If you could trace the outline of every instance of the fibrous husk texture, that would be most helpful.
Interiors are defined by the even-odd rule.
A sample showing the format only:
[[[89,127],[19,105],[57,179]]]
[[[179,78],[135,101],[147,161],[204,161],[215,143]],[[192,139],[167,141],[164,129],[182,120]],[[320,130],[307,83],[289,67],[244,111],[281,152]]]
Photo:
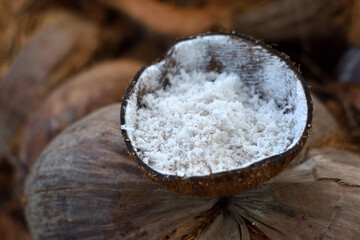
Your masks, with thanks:
[[[358,36],[358,30],[356,27],[360,23],[355,5],[359,5],[357,0],[330,1],[329,0],[311,1],[294,0],[290,1],[271,1],[267,0],[257,1],[195,1],[197,0],[183,2],[179,1],[136,0],[132,1],[122,0],[102,0],[102,2],[124,13],[152,30],[170,35],[189,35],[211,30],[225,29],[238,30],[245,34],[256,36],[260,38],[272,41],[295,39],[301,40],[313,38],[330,36],[336,32],[348,33],[349,39],[359,41],[353,36]]]
[[[93,115],[76,125],[67,129],[64,134],[70,138],[64,143],[62,138],[56,138],[38,160],[26,188],[26,196],[28,220],[34,237],[39,239],[80,237],[84,239],[104,239],[108,238],[119,239],[158,239],[158,235],[153,235],[152,231],[167,233],[171,231],[183,222],[191,219],[210,208],[215,203],[216,199],[191,198],[172,194],[151,183],[148,179],[129,158],[119,130],[119,115],[120,105],[115,105]],[[86,223],[81,225],[73,226],[77,223]],[[171,218],[166,217],[171,211]],[[44,181],[36,180],[45,177]]]
[[[352,10],[351,15],[350,29],[348,32],[348,36],[349,42],[355,45],[360,45],[360,1],[356,0],[358,1],[354,1]]]
[[[46,18],[44,26],[40,28],[36,34],[27,42],[23,49],[16,57],[3,78],[0,87],[0,142],[6,149],[10,143],[15,141],[15,135],[19,133],[22,126],[28,118],[30,113],[52,89],[63,81],[71,74],[82,67],[89,62],[99,44],[98,32],[98,28],[92,24],[70,13],[61,11],[50,15],[50,17]]]
[[[360,85],[352,82],[338,84],[330,83],[325,86],[317,85],[314,86],[314,91],[330,99],[325,102],[329,103],[334,102],[338,107],[340,111],[339,114],[334,114],[337,118],[338,122],[345,128],[348,128],[352,130],[355,130],[360,127],[360,94],[359,96],[360,89]],[[335,110],[330,106],[328,107],[333,110]]]
[[[19,166],[17,167],[14,180],[16,185],[14,192],[18,196],[22,196],[23,192],[23,184],[29,169],[33,164],[40,153],[53,138],[69,125],[82,117],[99,108],[113,103],[120,102],[124,94],[126,88],[134,75],[143,64],[141,62],[128,59],[118,60],[103,62],[76,75],[54,90],[37,109],[31,115],[26,125],[20,145],[20,153]]]
[[[26,215],[34,239],[223,239],[356,239],[360,222],[360,200],[359,156],[349,152],[325,148],[304,148],[305,154],[300,155],[291,167],[265,185],[229,198],[201,198],[170,193],[151,182],[128,156],[119,128],[119,104],[107,107],[92,114],[68,128],[47,147],[35,164],[27,181],[25,196]],[[324,108],[321,117],[314,111],[313,143],[320,139],[317,130],[322,134],[331,134],[336,125],[321,124],[324,117],[331,119]],[[315,99],[315,109],[323,108]]]
[[[31,237],[27,229],[22,226],[19,222],[15,221],[13,217],[8,213],[5,211],[1,211],[0,214],[0,235],[2,240],[31,240]]]
[[[141,62],[128,59],[109,61],[99,64],[76,75],[57,88],[39,107],[31,116],[26,128],[21,146],[21,163],[26,166],[31,166],[40,153],[51,140],[67,126],[94,110],[112,103],[120,102],[130,81],[135,74],[143,65]]]

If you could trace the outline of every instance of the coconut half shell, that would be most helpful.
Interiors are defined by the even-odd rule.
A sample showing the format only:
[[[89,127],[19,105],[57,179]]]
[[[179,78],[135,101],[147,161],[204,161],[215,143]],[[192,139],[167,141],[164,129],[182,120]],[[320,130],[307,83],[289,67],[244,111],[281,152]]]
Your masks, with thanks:
[[[229,196],[260,185],[282,172],[301,149],[306,141],[310,131],[312,118],[312,102],[308,88],[298,70],[285,55],[260,42],[244,36],[226,33],[212,33],[184,39],[175,44],[161,60],[153,65],[160,66],[160,71],[156,76],[160,82],[166,84],[166,76],[168,72],[175,73],[180,69],[202,71],[215,71],[219,73],[232,72],[246,77],[245,83],[259,85],[259,91],[268,97],[281,98],[286,102],[292,95],[293,89],[300,83],[302,93],[306,99],[299,107],[307,110],[295,117],[301,119],[301,132],[292,146],[285,151],[273,156],[262,159],[242,168],[199,176],[181,177],[176,175],[164,174],[152,168],[143,161],[134,147],[125,126],[121,128],[130,155],[150,178],[173,192],[192,195],[212,197],[217,196]],[[143,67],[134,78],[128,89],[122,102],[121,115],[121,125],[126,126],[126,118],[128,102],[133,93],[137,92],[137,97],[141,99],[141,90],[137,84],[149,75],[151,79],[152,74],[147,74],[149,67]],[[277,74],[276,77],[268,75],[268,71]]]

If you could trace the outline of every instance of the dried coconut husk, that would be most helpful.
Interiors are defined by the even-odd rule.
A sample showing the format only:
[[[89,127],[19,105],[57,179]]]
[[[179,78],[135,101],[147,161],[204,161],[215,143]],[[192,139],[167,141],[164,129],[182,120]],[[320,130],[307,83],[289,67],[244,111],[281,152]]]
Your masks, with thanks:
[[[73,77],[54,91],[46,98],[44,102],[32,115],[25,129],[20,149],[20,163],[21,167],[17,173],[17,181],[19,185],[18,193],[22,193],[22,184],[30,167],[41,152],[50,141],[64,129],[72,123],[84,116],[97,109],[112,103],[120,102],[134,74],[142,67],[143,63],[128,59],[123,59],[100,63],[91,68],[84,71]]]
[[[340,128],[335,118],[334,118],[326,107],[319,99],[316,95],[312,94],[311,96],[313,103],[313,127],[308,139],[305,145],[306,146],[310,147],[317,143],[323,139],[338,132]],[[326,119],[326,121],[323,120]]]
[[[312,90],[316,93],[327,99],[326,102],[330,102],[330,110],[333,110],[334,117],[341,123],[343,127],[351,130],[355,130],[360,128],[360,85],[356,83],[348,82],[350,83],[329,83],[325,85],[313,84]]]
[[[4,211],[0,210],[0,235],[2,240],[30,240],[32,239],[29,232],[25,228],[20,222],[16,222],[11,215]]]
[[[1,33],[0,42],[0,80],[2,77],[4,72],[6,59],[8,54],[6,54],[7,48],[6,50],[6,46],[8,49],[10,46],[10,39],[8,38],[11,38],[9,31],[8,24],[11,24],[13,21],[13,16],[10,1],[0,1],[0,7],[1,11],[0,18],[0,35]],[[0,82],[1,84],[1,79]]]
[[[15,0],[11,1],[0,1],[0,65],[0,83],[11,61],[16,53],[19,49],[20,45],[22,46],[27,39],[28,31],[24,30],[21,25],[21,19],[26,18],[24,14],[20,14],[20,13],[28,2],[27,0]],[[26,19],[29,20],[23,23],[28,27],[32,29],[31,25],[35,22],[34,18],[32,19]]]
[[[0,159],[0,210],[2,206],[4,202],[5,202],[10,198],[11,192],[11,180],[13,173],[13,169],[9,162],[5,161],[5,159]]]
[[[278,239],[319,239],[329,237],[336,239],[356,239],[358,233],[360,201],[359,156],[348,152],[324,148],[308,150],[306,145],[304,151],[308,151],[305,161],[284,172],[265,185],[230,198],[203,198],[174,194],[165,190],[151,182],[128,156],[119,129],[118,112],[121,104],[117,104],[101,109],[66,129],[47,147],[35,164],[27,181],[24,200],[28,224],[34,239],[67,239],[71,238],[84,239]],[[325,111],[314,112],[312,141],[317,141],[314,136],[322,136],[332,132],[331,126],[322,124],[323,119],[333,119]],[[315,116],[320,113],[325,115]]]
[[[27,42],[45,28],[53,25],[60,21],[71,21],[76,16],[75,24],[81,19],[90,25],[94,25],[102,26],[98,30],[102,32],[97,37],[102,42],[101,51],[97,51],[96,57],[112,56],[114,51],[118,50],[120,43],[125,35],[131,35],[134,31],[135,26],[129,26],[129,21],[124,20],[122,16],[116,14],[110,9],[94,1],[73,1],[61,0],[57,1],[35,0],[13,0],[11,1],[1,1],[0,6],[0,71],[0,82],[9,67]]]
[[[299,164],[306,159],[307,149],[314,147],[324,146],[326,145],[322,145],[325,139],[329,138],[335,135],[340,132],[340,126],[324,104],[316,97],[313,93],[311,96],[313,103],[313,120],[312,124],[313,124],[312,130],[307,141],[304,146],[304,148],[292,162],[290,163],[288,168]],[[326,121],[323,120],[326,119]]]
[[[229,208],[238,215],[248,220],[270,239],[356,239],[358,235],[358,226],[360,222],[360,216],[358,210],[360,206],[359,169],[360,156],[345,151],[323,148],[310,150],[308,158],[303,164],[283,173],[269,183],[262,187],[234,197],[231,201]]]
[[[159,239],[159,236],[164,236],[182,223],[191,219],[212,207],[217,199],[205,199],[172,194],[154,184],[143,174],[129,157],[119,129],[119,117],[120,104],[110,106],[91,115],[65,130],[46,149],[37,161],[28,179],[25,191],[25,198],[27,219],[34,239],[68,239],[72,238],[95,239]]]
[[[356,0],[333,1],[329,0],[312,1],[308,0],[304,1],[300,0],[293,0],[289,1],[264,1],[263,7],[255,8],[252,12],[246,9],[242,12],[236,11],[232,19],[233,28],[240,31],[245,28],[245,32],[258,37],[268,40],[276,41],[293,40],[301,41],[303,43],[312,39],[330,37],[336,35],[344,34],[348,31],[347,26],[351,18],[351,11]]]
[[[353,1],[353,6],[351,14],[350,27],[349,31],[348,32],[348,36],[349,42],[355,45],[360,46],[360,1],[356,0]]]
[[[32,0],[16,0],[12,1],[2,1],[1,12],[3,26],[0,27],[1,38],[0,39],[0,76],[3,78],[16,57],[29,40],[44,29],[46,27],[55,23],[64,15],[64,10],[58,9],[50,9],[45,2],[40,0],[36,1]]]
[[[191,1],[186,3],[174,1],[142,0],[135,0],[131,1],[123,0],[99,0],[104,3],[118,10],[134,19],[150,29],[168,35],[179,36],[186,36],[208,31],[221,30],[236,31],[270,41],[297,40],[307,40],[320,37],[324,38],[341,33],[346,35],[347,31],[353,32],[347,28],[352,20],[354,30],[359,22],[357,18],[356,11],[353,11],[356,0],[349,0],[335,1],[325,0],[313,1],[293,0],[284,2],[279,0],[273,1],[266,0],[258,1]]]
[[[338,77],[338,81],[342,83],[351,82],[355,83],[360,84],[360,44],[357,46],[352,46],[347,49],[340,60],[337,67]]]
[[[179,8],[175,5],[152,0],[148,1],[140,0],[131,1],[121,0],[101,0],[99,1],[110,6],[129,16],[149,28],[158,32],[175,36],[178,35],[190,35],[205,31],[209,29],[216,24],[216,21],[219,17],[215,10],[207,7],[203,9],[183,9]]]
[[[90,61],[95,51],[99,45],[99,29],[94,25],[67,12],[59,11],[43,19],[46,23],[41,29],[26,45],[13,62],[10,68],[3,79],[0,86],[0,144],[5,147],[1,151],[8,150],[11,140],[15,146],[21,134],[21,127],[31,111],[37,106],[48,92],[74,72],[81,68]],[[17,138],[14,134],[18,134]]]
[[[356,132],[350,132],[347,130],[342,129],[342,130],[338,132],[323,139],[313,146],[318,148],[321,147],[326,147],[336,149],[340,149],[350,151],[355,153],[360,154],[360,144],[359,146],[360,139],[360,135],[358,131]]]

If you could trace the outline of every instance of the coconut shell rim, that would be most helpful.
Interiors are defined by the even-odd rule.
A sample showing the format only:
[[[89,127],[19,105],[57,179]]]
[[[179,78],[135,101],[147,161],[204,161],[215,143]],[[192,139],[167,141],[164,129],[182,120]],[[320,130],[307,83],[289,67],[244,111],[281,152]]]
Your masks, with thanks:
[[[129,153],[130,155],[144,171],[152,177],[161,180],[175,180],[179,181],[184,180],[194,180],[198,181],[212,177],[219,177],[231,174],[237,174],[251,170],[255,168],[261,167],[267,164],[279,161],[299,152],[307,140],[308,137],[311,130],[313,107],[309,89],[305,81],[299,71],[291,61],[289,57],[283,53],[273,49],[272,47],[260,41],[244,35],[225,32],[212,32],[178,39],[166,52],[167,53],[152,63],[141,68],[136,74],[128,87],[121,103],[120,118],[120,124],[125,126],[125,117],[127,102],[133,91],[135,86],[143,72],[149,67],[164,60],[169,56],[168,54],[173,47],[178,43],[183,41],[192,40],[198,37],[202,37],[220,35],[238,39],[249,42],[251,44],[260,46],[266,50],[271,54],[276,56],[286,63],[286,64],[295,74],[302,85],[305,95],[307,106],[307,119],[305,127],[301,136],[294,146],[284,152],[260,160],[248,166],[227,171],[223,171],[199,176],[180,176],[168,174],[165,174],[158,172],[142,161],[135,150],[127,134],[127,130],[122,128],[121,129],[122,134]]]

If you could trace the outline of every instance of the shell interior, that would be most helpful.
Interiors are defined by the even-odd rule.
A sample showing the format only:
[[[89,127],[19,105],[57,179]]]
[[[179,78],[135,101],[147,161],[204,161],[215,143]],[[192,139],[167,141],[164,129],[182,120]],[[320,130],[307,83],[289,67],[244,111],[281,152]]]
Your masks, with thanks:
[[[144,69],[136,80],[135,85],[127,101],[125,123],[121,127],[126,133],[136,153],[146,165],[161,174],[185,177],[203,176],[247,167],[266,158],[284,153],[296,145],[300,140],[308,123],[308,104],[304,89],[305,85],[302,79],[293,69],[281,54],[277,55],[262,44],[226,35],[206,35],[184,40],[173,46],[162,60]]]

